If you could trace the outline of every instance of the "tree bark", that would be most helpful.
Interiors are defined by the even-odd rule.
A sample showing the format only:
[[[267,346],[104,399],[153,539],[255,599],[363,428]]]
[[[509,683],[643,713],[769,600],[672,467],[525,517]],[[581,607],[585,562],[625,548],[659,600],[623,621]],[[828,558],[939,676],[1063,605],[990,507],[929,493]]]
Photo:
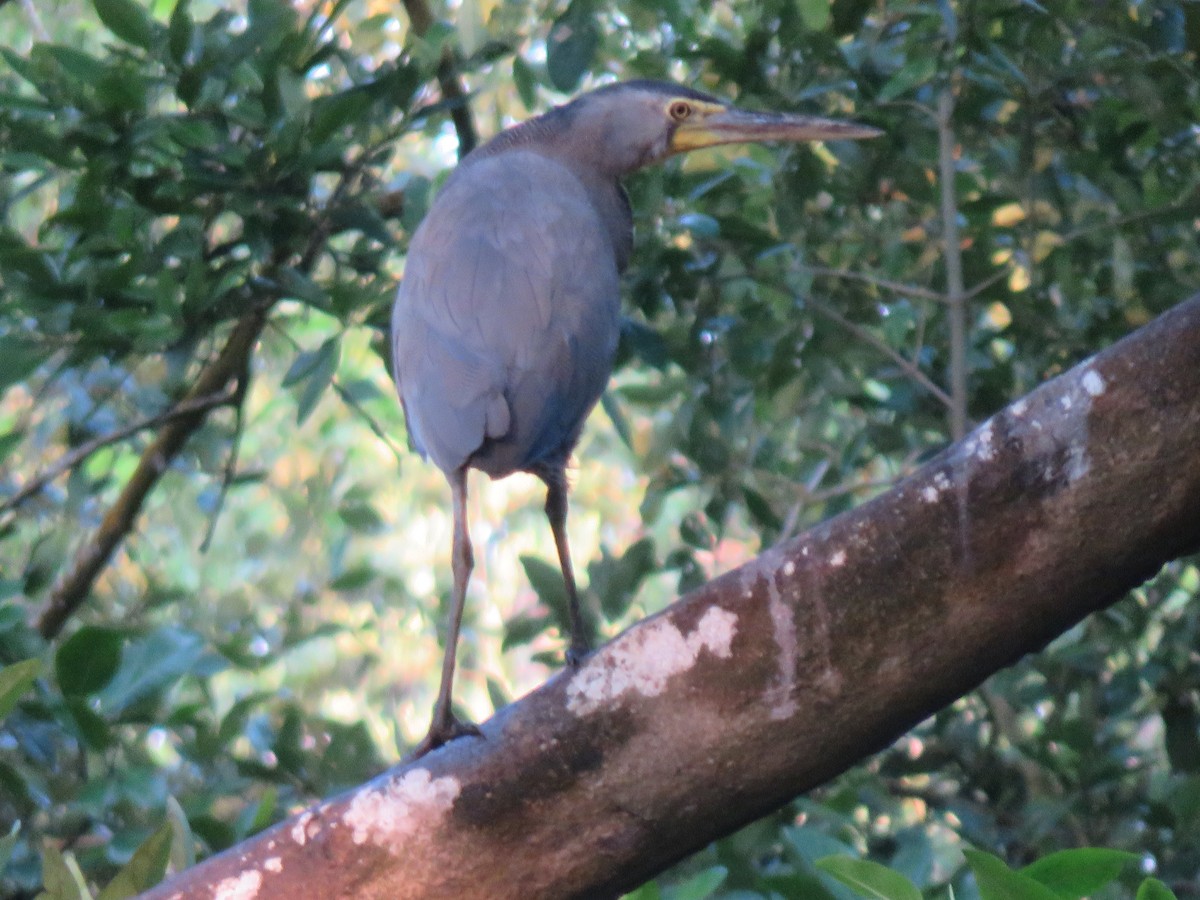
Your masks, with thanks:
[[[576,672],[565,671],[482,725],[483,738],[463,738],[267,831],[150,891],[149,897],[563,898],[616,896],[708,843],[826,781],[1094,611],[1113,603],[1171,559],[1200,547],[1200,301],[1198,296],[997,414],[887,494],[823,524],[696,591],[602,647]]]

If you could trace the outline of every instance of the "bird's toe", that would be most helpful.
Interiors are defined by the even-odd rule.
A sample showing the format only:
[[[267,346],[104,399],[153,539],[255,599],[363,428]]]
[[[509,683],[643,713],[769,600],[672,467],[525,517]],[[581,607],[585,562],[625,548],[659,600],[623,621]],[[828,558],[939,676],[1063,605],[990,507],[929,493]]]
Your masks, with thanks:
[[[437,719],[432,723],[428,732],[409,757],[409,761],[417,759],[453,740],[464,737],[483,737],[482,733],[476,725],[469,722],[465,722],[450,714],[443,718]]]

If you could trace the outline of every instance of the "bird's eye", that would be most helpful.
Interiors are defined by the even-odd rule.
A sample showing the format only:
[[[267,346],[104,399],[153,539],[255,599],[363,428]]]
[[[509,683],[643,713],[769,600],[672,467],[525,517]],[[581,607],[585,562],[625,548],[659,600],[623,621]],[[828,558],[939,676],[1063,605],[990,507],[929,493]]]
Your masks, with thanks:
[[[688,103],[681,101],[675,101],[669,107],[668,112],[671,118],[676,122],[680,122],[688,118],[692,112],[692,108]]]

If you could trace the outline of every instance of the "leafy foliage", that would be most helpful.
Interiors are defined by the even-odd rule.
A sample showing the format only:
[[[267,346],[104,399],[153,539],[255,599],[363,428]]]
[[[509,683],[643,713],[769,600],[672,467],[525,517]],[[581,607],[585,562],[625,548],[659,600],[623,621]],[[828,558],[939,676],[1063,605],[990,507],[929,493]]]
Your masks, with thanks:
[[[1176,302],[1200,282],[1198,8],[1187,2],[912,3],[806,0],[444,4],[420,30],[366,0],[319,6],[260,0],[237,6],[98,0],[47,22],[15,3],[0,7],[0,754],[0,887],[7,896],[126,896],[201,853],[219,851],[315,799],[374,775],[423,725],[436,666],[432,636],[448,582],[445,492],[436,473],[398,463],[402,424],[386,378],[386,315],[405,244],[452,157],[451,102],[436,93],[447,64],[468,83],[468,109],[488,132],[603,76],[675,78],[755,106],[861,116],[887,133],[869,144],[715,150],[636,176],[629,187],[638,223],[616,379],[581,451],[576,524],[586,535],[587,598],[596,628],[609,633],[746,556],[887,486],[948,440],[951,406],[980,418]],[[700,854],[635,897],[851,897],[847,883],[887,896],[991,897],[1038,889],[1060,896],[1179,896],[1200,878],[1200,683],[1196,660],[1200,572],[1181,560],[1135,594],[925,723],[865,766]],[[461,661],[465,702],[484,712],[557,661],[564,605],[537,508],[518,489],[485,545],[489,592],[517,599],[472,598]],[[32,627],[168,420],[193,429],[66,633]],[[948,136],[965,287],[967,395],[954,396],[939,138]],[[251,314],[266,321],[226,395],[183,417],[175,407]],[[942,97],[955,108],[938,134]]]

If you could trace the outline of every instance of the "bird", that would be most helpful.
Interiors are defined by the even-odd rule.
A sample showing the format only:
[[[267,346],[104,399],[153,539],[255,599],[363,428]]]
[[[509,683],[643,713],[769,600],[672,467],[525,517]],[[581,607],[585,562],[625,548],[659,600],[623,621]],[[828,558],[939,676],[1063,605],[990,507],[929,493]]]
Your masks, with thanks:
[[[568,666],[578,667],[590,651],[565,530],[568,510],[566,469],[588,416],[605,389],[612,370],[620,331],[620,281],[633,248],[633,215],[621,180],[635,171],[688,151],[729,143],[872,138],[882,132],[854,122],[798,114],[746,111],[699,90],[669,82],[634,80],[606,84],[510,128],[465,155],[440,189],[409,243],[391,322],[393,371],[412,447],[442,471],[451,487],[453,515],[452,592],[440,685],[429,730],[414,752],[417,757],[456,738],[481,732],[452,713],[452,694],[459,630],[474,560],[467,517],[467,474],[473,468],[496,480],[521,471],[538,477],[546,487],[545,513],[554,539],[569,606]]]

